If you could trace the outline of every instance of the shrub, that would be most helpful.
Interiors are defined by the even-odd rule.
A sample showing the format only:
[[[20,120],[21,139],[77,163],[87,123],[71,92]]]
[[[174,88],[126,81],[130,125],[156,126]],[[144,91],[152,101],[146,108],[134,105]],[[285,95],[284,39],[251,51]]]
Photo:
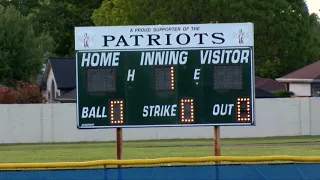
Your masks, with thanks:
[[[290,91],[286,90],[278,90],[271,92],[279,96],[280,97],[292,97],[290,96],[294,95],[294,93]]]
[[[45,103],[45,99],[41,94],[39,85],[36,84],[19,81],[17,84],[16,88],[8,88],[5,90],[0,91],[0,103],[3,104],[17,104],[36,103]]]
[[[9,88],[8,89],[7,91],[1,91],[0,94],[0,104],[12,104],[19,103],[19,101],[18,97],[16,93],[13,89]]]

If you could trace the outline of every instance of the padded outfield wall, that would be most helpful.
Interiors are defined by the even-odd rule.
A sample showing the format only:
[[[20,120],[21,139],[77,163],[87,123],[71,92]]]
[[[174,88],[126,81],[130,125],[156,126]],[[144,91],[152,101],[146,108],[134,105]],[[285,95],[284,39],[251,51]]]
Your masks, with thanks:
[[[61,170],[45,170],[37,171],[39,170],[25,171],[0,171],[0,180],[77,180],[320,180],[320,175],[319,171],[320,164],[283,164],[261,165],[254,164],[256,165],[230,165],[208,166],[185,166],[163,167],[133,168],[109,169],[103,169]]]
[[[320,173],[317,172],[320,167],[320,156],[247,156],[243,157],[237,156],[232,157],[228,156],[211,156],[207,157],[170,158],[148,159],[124,160],[105,160],[81,162],[34,163],[4,163],[0,164],[0,180],[18,180],[22,179],[27,180],[103,180],[255,180],[259,179],[264,180],[316,180],[320,179]],[[115,165],[122,165],[116,169]],[[100,166],[104,168],[91,168]],[[40,168],[46,170],[36,170]],[[218,162],[223,164],[214,164]]]

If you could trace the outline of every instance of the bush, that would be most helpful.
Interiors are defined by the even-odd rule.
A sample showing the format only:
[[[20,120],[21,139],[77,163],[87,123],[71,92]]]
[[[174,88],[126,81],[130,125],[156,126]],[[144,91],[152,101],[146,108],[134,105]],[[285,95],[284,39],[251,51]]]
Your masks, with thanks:
[[[14,104],[19,102],[18,97],[16,93],[13,89],[9,88],[7,88],[9,89],[5,91],[1,91],[0,94],[0,104]]]
[[[271,92],[279,96],[280,97],[292,97],[290,96],[294,95],[294,93],[290,91],[286,90],[278,90]]]
[[[19,81],[18,83],[17,81],[17,87],[15,88],[8,88],[2,91],[0,91],[0,104],[17,104],[36,103],[44,103],[46,102],[45,99],[41,94],[39,85],[36,85],[36,84]]]

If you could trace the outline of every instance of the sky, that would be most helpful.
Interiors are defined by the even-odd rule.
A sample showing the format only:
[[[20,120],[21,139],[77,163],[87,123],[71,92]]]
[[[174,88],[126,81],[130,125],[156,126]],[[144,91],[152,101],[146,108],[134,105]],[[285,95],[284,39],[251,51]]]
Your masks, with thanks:
[[[319,13],[320,5],[320,0],[305,0],[306,2],[310,13],[317,13],[320,18],[320,11]]]

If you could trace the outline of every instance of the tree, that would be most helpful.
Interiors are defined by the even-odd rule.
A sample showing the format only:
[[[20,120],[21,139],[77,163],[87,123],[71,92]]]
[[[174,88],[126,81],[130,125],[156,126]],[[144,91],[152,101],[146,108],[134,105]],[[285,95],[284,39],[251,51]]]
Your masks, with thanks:
[[[32,20],[33,25],[36,35],[40,35],[46,33],[53,38],[55,47],[54,51],[55,55],[60,56],[67,56],[74,55],[74,26],[89,26],[94,25],[91,19],[91,16],[94,9],[99,8],[103,0],[63,0],[65,1],[57,0],[0,0],[0,4],[5,5],[3,6],[13,5],[19,10],[22,15],[26,16]]]
[[[29,15],[33,22],[35,29],[36,34],[39,34],[45,32],[49,34],[53,39],[56,46],[54,51],[56,55],[61,56],[65,56],[74,55],[74,26],[89,26],[93,25],[91,18],[92,13],[94,9],[98,8],[101,4],[103,0],[96,0],[88,2],[87,0],[48,0],[40,3],[37,9],[30,14]]]
[[[19,11],[17,11],[15,7],[10,5],[5,8],[4,6],[0,5],[0,43],[0,83],[13,86],[18,81],[22,80],[27,82],[35,78],[40,71],[43,62],[46,56],[50,55],[52,48],[52,39],[45,34],[43,34],[36,36],[34,31],[30,20],[24,16],[21,15]]]
[[[186,0],[182,1],[174,0],[159,0],[155,1],[145,0],[104,0],[100,8],[95,10],[92,16],[93,22],[97,25],[126,25],[171,24],[206,23],[217,21],[221,23],[246,22],[253,22],[255,30],[255,60],[256,74],[263,77],[275,78],[284,75],[305,65],[313,62],[320,57],[320,43],[318,27],[319,23],[314,16],[310,16],[304,0],[267,0],[269,1],[253,0],[242,1],[234,0]]]
[[[39,4],[38,0],[0,0],[0,5],[6,7],[10,5],[11,5],[15,6],[17,10],[22,14],[20,15],[26,16],[38,7],[39,7]]]
[[[93,21],[96,25],[135,25],[164,24],[197,23],[210,22],[213,18],[211,17],[212,13],[211,7],[214,5],[210,1],[206,0],[196,0],[198,1],[190,0],[179,1],[175,0],[158,0],[154,1],[146,0],[104,0],[100,8],[95,10],[92,17]]]

